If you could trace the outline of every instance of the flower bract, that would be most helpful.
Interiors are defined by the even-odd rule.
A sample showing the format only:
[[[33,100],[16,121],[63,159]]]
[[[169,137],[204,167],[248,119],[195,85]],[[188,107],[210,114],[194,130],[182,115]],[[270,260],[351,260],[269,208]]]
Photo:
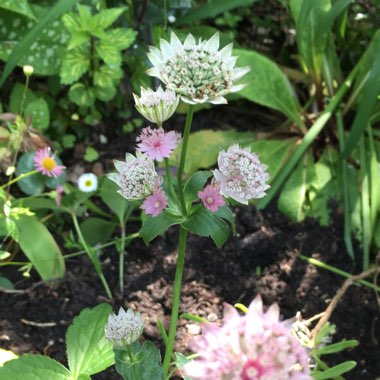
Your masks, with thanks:
[[[157,175],[155,169],[153,160],[137,151],[136,157],[131,154],[127,153],[125,162],[115,160],[114,163],[118,173],[112,173],[107,175],[107,177],[116,183],[120,188],[119,192],[125,199],[134,200],[145,198],[147,195],[151,194],[156,183]]]
[[[223,49],[219,50],[219,34],[217,33],[208,40],[203,40],[196,41],[194,37],[189,34],[183,44],[174,33],[171,34],[170,42],[161,39],[160,44],[160,49],[151,46],[148,55],[153,67],[148,70],[148,74],[158,78],[170,89],[181,95],[181,99],[190,104],[205,103],[222,104],[227,102],[224,96],[229,93],[236,92],[243,88],[245,85],[235,85],[237,81],[251,69],[249,67],[239,68],[235,67],[237,58],[232,56],[232,44],[227,45]]]
[[[86,173],[81,175],[78,179],[78,187],[80,191],[85,192],[92,192],[97,190],[98,186],[98,179],[96,175],[92,173]]]
[[[219,208],[225,204],[224,200],[221,194],[220,193],[220,184],[216,182],[215,182],[206,186],[203,190],[203,191],[198,192],[198,196],[202,201],[203,205],[212,212],[216,212]]]
[[[153,91],[151,88],[145,89],[141,86],[141,95],[139,98],[137,95],[133,94],[136,109],[138,110],[140,114],[150,121],[159,125],[160,125],[171,117],[175,111],[179,103],[179,98],[174,91],[167,89],[164,91],[160,85],[156,91]]]
[[[308,367],[308,355],[306,350],[291,333],[291,324],[287,321],[279,321],[279,308],[275,303],[264,313],[263,304],[259,295],[251,304],[246,315],[240,316],[236,309],[230,305],[225,304],[224,311],[224,323],[222,327],[208,322],[202,325],[202,336],[193,341],[192,349],[200,355],[199,359],[189,362],[184,366],[183,371],[186,377],[193,380],[311,380]]]
[[[36,170],[41,172],[41,173],[50,177],[56,177],[60,176],[63,172],[65,168],[64,166],[58,164],[54,155],[49,147],[40,149],[36,152],[33,159]]]
[[[113,313],[108,317],[108,322],[105,327],[105,334],[106,338],[110,341],[116,346],[120,347],[124,345],[129,345],[135,341],[141,336],[144,327],[144,323],[141,317],[140,313],[136,313],[130,308],[126,311],[121,307],[118,314]]]
[[[220,151],[218,158],[218,169],[213,171],[216,180],[220,182],[221,186],[221,194],[234,199],[240,203],[247,204],[250,199],[260,198],[266,195],[265,191],[270,187],[266,182],[270,176],[266,172],[267,166],[261,163],[257,155],[251,152],[249,147],[242,149],[238,144],[234,144],[225,151]]]
[[[153,129],[149,127],[145,127],[142,131],[140,135],[137,139],[138,143],[139,141],[138,147],[141,152],[145,154],[153,160],[158,160],[156,161],[162,162],[164,158],[169,158],[172,152],[178,145],[181,139],[180,134],[174,131],[166,132],[161,128]]]

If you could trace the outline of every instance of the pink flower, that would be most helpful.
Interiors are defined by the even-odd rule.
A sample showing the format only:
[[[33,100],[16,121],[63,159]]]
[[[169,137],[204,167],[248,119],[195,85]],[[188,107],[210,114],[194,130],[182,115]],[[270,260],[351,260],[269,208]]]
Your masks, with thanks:
[[[181,139],[180,134],[174,131],[166,132],[161,128],[155,129],[149,127],[145,127],[140,135],[137,139],[138,145],[139,150],[144,153],[153,160],[158,160],[156,161],[162,162],[164,158],[168,158],[172,152],[178,145]]]
[[[306,350],[291,333],[291,322],[279,320],[279,309],[277,304],[272,305],[264,314],[261,297],[257,296],[250,305],[246,315],[240,316],[236,309],[230,305],[224,304],[224,323],[221,327],[211,323],[202,324],[203,335],[192,342],[192,349],[200,355],[200,359],[191,361],[184,366],[183,371],[185,376],[193,380],[225,380],[229,379],[252,380],[311,380],[308,367],[308,355]]]
[[[62,196],[64,192],[64,187],[62,185],[58,185],[56,191],[56,203],[58,207],[61,207],[62,200]]]
[[[64,171],[65,167],[61,165],[58,165],[55,159],[55,155],[51,153],[50,147],[46,147],[39,150],[35,153],[34,158],[34,163],[36,170],[42,172],[42,174],[49,176],[57,177],[61,175]]]
[[[203,191],[198,192],[198,197],[202,200],[203,204],[206,208],[212,212],[216,212],[219,208],[225,204],[224,200],[221,194],[220,193],[220,184],[216,182],[215,182],[206,186],[203,190]]]
[[[168,201],[168,200],[162,188],[163,187],[160,187],[156,186],[152,194],[147,197],[144,201],[140,208],[144,210],[147,215],[151,215],[155,217],[162,213],[162,211],[166,208]]]

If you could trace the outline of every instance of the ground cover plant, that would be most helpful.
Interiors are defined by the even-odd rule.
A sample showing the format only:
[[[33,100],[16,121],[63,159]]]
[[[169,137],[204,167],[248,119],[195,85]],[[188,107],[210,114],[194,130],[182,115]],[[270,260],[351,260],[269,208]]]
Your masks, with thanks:
[[[279,67],[274,60],[252,49],[238,22],[257,23],[249,11],[258,1],[203,2],[177,1],[128,2],[126,6],[110,1],[59,1],[53,6],[25,1],[18,6],[0,3],[4,33],[12,40],[2,54],[6,62],[0,81],[10,98],[4,96],[0,146],[2,172],[1,197],[1,266],[7,269],[6,276],[0,274],[1,290],[7,298],[19,292],[11,280],[16,274],[8,269],[17,266],[26,279],[37,274],[53,289],[59,289],[68,274],[66,263],[85,254],[99,281],[106,301],[126,306],[114,314],[107,304],[83,310],[66,332],[67,366],[42,355],[23,355],[0,366],[0,378],[91,378],[115,364],[114,378],[135,379],[230,379],[340,379],[349,375],[357,362],[341,354],[362,342],[345,336],[331,341],[337,328],[328,321],[354,282],[378,293],[376,249],[379,245],[378,156],[378,98],[379,90],[378,32],[374,29],[376,6],[363,4],[364,14],[350,1],[325,1],[293,0],[281,2],[281,11],[296,37],[294,67]],[[190,240],[209,238],[219,250],[231,239],[237,239],[236,210],[253,204],[263,210],[275,196],[279,210],[299,223],[309,216],[317,219],[321,226],[330,225],[334,206],[343,216],[344,261],[358,260],[355,275],[301,254],[298,258],[347,278],[326,305],[305,318],[295,310],[283,320],[275,298],[265,306],[258,290],[242,303],[239,297],[224,304],[219,324],[195,310],[181,310],[181,294],[188,284],[183,280]],[[125,260],[128,246],[140,238],[149,248],[167,234],[177,241],[167,309],[170,316],[164,320],[153,312],[140,314],[139,305],[129,308],[125,269],[134,264]],[[247,100],[273,110],[273,125],[265,131],[201,128],[191,133],[195,116],[232,105],[251,116]],[[181,318],[200,328],[196,338],[180,352],[174,352]],[[105,271],[109,246],[118,252],[116,280]],[[156,331],[154,342],[140,338],[144,331],[144,319],[154,320]],[[113,150],[109,128],[113,128],[117,141],[123,133],[128,143]],[[350,20],[368,19],[367,29],[350,27]],[[259,277],[263,268],[259,265],[248,268]],[[240,242],[240,249],[251,243],[249,235]],[[75,158],[80,157],[85,166],[77,166]],[[21,250],[24,260],[14,260]],[[23,68],[10,75],[16,65]],[[294,92],[290,80],[299,87]],[[274,1],[268,8],[280,6]],[[371,327],[376,332],[376,318]]]

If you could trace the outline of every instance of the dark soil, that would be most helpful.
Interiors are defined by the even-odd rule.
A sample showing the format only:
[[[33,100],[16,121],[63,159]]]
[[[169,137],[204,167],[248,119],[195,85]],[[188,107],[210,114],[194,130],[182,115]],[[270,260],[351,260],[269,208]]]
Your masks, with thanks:
[[[346,255],[341,230],[342,221],[339,212],[335,213],[333,227],[321,228],[315,221],[309,220],[301,224],[291,222],[272,208],[259,213],[254,207],[234,209],[237,217],[237,232],[220,251],[207,239],[190,236],[187,253],[182,296],[181,313],[190,312],[206,318],[211,321],[220,321],[223,302],[248,304],[259,292],[267,305],[278,301],[284,318],[292,317],[299,310],[306,319],[323,311],[345,279],[334,274],[306,263],[296,256],[298,252],[338,267],[352,273],[360,271]],[[16,288],[26,290],[20,294],[0,294],[0,347],[19,353],[44,353],[66,364],[64,340],[65,332],[74,317],[85,307],[91,307],[106,301],[101,284],[86,257],[67,260],[67,274],[57,289],[32,279],[19,279],[13,269],[3,273],[16,281]],[[147,248],[140,240],[136,240],[128,247],[126,259],[125,289],[123,296],[117,293],[117,254],[113,250],[103,256],[105,274],[116,294],[113,307],[132,307],[142,312],[146,319],[145,338],[160,342],[155,322],[159,318],[168,324],[176,259],[177,230],[173,228],[163,237],[158,238]],[[332,316],[331,322],[337,325],[334,341],[344,339],[357,339],[360,343],[359,347],[332,357],[335,363],[347,360],[357,360],[358,366],[345,378],[355,380],[373,380],[380,375],[380,325],[379,310],[374,292],[366,287],[351,286]],[[182,320],[178,331],[176,351],[186,352],[189,339],[200,331],[194,322]],[[106,380],[120,379],[113,369],[92,377],[97,380]],[[30,321],[42,323],[54,323],[54,326],[38,327],[30,325]]]

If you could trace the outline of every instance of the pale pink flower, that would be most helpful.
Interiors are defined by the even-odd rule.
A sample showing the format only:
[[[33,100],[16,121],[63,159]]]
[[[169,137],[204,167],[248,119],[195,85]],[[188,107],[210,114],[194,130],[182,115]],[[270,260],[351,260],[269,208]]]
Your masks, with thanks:
[[[178,145],[181,139],[180,134],[174,131],[166,132],[161,128],[155,129],[149,128],[151,127],[147,127],[142,130],[141,135],[137,138],[137,142],[139,142],[138,147],[141,152],[145,154],[153,160],[158,160],[156,161],[162,162],[164,158],[168,158],[172,152]]]
[[[55,155],[51,153],[50,147],[46,147],[41,149],[36,152],[33,159],[36,170],[42,172],[42,174],[49,176],[57,177],[61,175],[66,167],[58,164],[55,158]]]
[[[220,184],[216,182],[213,182],[205,187],[202,191],[198,192],[198,197],[202,200],[203,204],[206,208],[212,212],[216,212],[219,208],[225,204],[224,200],[221,194],[220,193]]]
[[[64,187],[62,185],[58,185],[56,191],[56,203],[58,207],[61,207],[62,200],[62,196],[64,192]]]
[[[221,186],[220,192],[223,196],[232,198],[241,203],[248,204],[249,199],[260,198],[266,195],[265,191],[270,187],[266,182],[270,176],[266,172],[267,166],[261,163],[257,155],[251,152],[250,147],[242,149],[237,143],[228,148],[227,152],[222,150],[219,154],[218,159],[219,170],[214,170],[213,172],[216,180],[220,182]]]
[[[144,201],[140,208],[144,210],[146,214],[155,217],[162,213],[168,204],[168,200],[163,190],[160,186],[162,182],[159,178],[158,180],[152,194],[147,197]]]
[[[279,309],[277,304],[272,305],[264,314],[261,297],[257,296],[250,305],[246,315],[240,316],[236,309],[230,305],[224,304],[224,324],[220,326],[210,323],[202,324],[203,335],[192,342],[192,349],[200,355],[200,359],[188,362],[183,369],[184,374],[188,379],[196,380],[311,380],[308,365],[308,355],[306,350],[291,333],[291,322],[279,320]]]

